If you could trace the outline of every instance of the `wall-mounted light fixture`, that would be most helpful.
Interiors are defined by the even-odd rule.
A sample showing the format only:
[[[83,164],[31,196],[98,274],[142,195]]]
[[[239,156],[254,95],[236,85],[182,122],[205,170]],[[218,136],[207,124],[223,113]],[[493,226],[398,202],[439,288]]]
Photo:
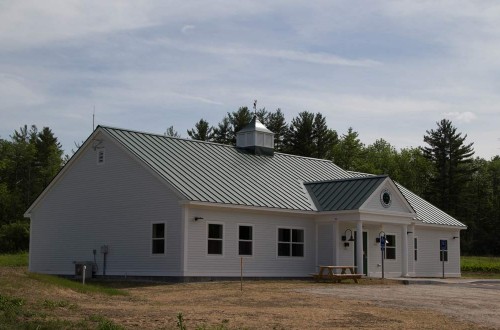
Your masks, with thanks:
[[[407,230],[407,234],[412,234],[414,232],[408,231]]]
[[[346,229],[346,230],[342,236],[342,238],[341,236],[342,241],[355,241],[355,239],[353,237],[353,233],[351,229]],[[350,233],[350,237],[351,238],[347,239],[347,234],[348,230]]]
[[[195,217],[194,218],[195,221],[202,220],[205,218],[197,216]]]
[[[453,236],[453,240],[454,239],[460,238],[457,236]]]

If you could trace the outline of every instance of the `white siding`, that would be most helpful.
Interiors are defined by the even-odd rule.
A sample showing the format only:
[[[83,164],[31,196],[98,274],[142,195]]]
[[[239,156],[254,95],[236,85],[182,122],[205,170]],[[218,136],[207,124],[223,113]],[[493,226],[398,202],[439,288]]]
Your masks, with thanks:
[[[412,212],[405,203],[399,190],[393,188],[393,185],[385,184],[374,192],[370,197],[363,205],[360,209],[363,210],[372,210],[392,212],[402,212],[407,213]],[[391,197],[391,203],[389,207],[385,207],[381,204],[380,193],[385,189],[389,190]]]
[[[227,209],[191,209],[187,225],[188,229],[188,253],[186,271],[186,276],[240,276],[240,257],[238,253],[238,224],[253,224],[253,257],[243,257],[243,270],[244,276],[253,277],[303,277],[316,270],[316,225],[313,217],[291,215],[278,215],[274,213],[256,213]],[[303,229],[305,237],[304,257],[277,257],[277,236],[278,228],[292,228]],[[224,237],[223,242],[223,256],[207,255],[207,222],[223,224]],[[203,217],[203,220],[194,221],[194,214]]]
[[[422,277],[442,277],[442,263],[440,260],[440,248],[439,244],[442,239],[448,240],[448,262],[445,262],[445,276],[452,277],[456,277],[460,276],[460,238],[453,239],[454,236],[459,236],[459,231],[455,229],[445,229],[416,226],[415,229],[415,234],[418,238],[418,261],[415,262],[415,275]]]
[[[97,152],[89,146],[81,152],[80,156],[48,192],[32,212],[31,221],[30,271],[57,274],[74,274],[74,261],[93,261],[92,249],[97,249],[98,275],[103,273],[103,256],[100,252],[100,245],[109,245],[106,271],[106,275],[134,275],[157,276],[181,275],[181,209],[177,197],[153,175],[114,143],[104,140],[100,147],[105,147],[105,163],[97,165]],[[164,255],[151,255],[152,223],[164,222],[166,231],[166,250]]]
[[[333,222],[328,223],[318,223],[317,228],[318,232],[317,236],[318,260],[318,265],[333,265],[334,263],[334,228]]]

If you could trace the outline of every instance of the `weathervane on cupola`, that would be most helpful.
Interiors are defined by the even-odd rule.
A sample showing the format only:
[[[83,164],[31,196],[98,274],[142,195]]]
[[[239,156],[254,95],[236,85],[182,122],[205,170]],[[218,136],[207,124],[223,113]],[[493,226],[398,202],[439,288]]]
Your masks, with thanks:
[[[236,145],[237,147],[248,151],[256,155],[274,156],[274,133],[265,127],[257,118],[257,100],[254,100],[254,115],[252,120],[246,126],[236,133]]]

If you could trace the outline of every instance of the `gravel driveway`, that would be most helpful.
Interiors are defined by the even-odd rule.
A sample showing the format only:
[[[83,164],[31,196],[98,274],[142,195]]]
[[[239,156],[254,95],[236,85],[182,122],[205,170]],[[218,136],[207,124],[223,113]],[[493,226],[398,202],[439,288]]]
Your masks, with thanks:
[[[428,309],[440,312],[456,319],[472,322],[480,326],[496,328],[500,329],[500,282],[489,282],[491,283],[464,281],[453,281],[449,283],[445,283],[421,285],[416,284],[404,285],[380,285],[368,286],[346,285],[336,285],[328,287],[305,289],[304,291],[316,294],[332,295],[348,299],[369,301],[383,307],[394,307],[408,309],[414,309],[417,313],[418,309]]]

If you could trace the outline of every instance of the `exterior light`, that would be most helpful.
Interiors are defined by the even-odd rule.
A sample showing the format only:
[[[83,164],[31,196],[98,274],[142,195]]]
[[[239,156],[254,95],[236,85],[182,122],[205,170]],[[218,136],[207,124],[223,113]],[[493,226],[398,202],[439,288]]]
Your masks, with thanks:
[[[345,240],[352,242],[356,240],[353,238],[353,234],[351,229],[346,229],[346,230],[342,236],[342,241],[347,241]],[[347,234],[348,230],[350,233],[350,237],[351,238],[347,239]]]

